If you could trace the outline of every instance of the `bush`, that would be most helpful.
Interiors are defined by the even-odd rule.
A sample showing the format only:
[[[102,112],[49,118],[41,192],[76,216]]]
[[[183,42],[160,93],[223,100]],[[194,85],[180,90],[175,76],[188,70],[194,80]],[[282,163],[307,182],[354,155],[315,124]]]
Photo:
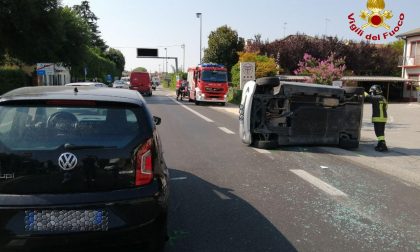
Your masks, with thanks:
[[[228,96],[227,98],[229,103],[231,103],[239,105],[241,101],[242,95],[242,90],[238,89],[234,87],[230,87],[232,88],[229,88]]]
[[[29,78],[25,73],[25,72],[20,69],[9,67],[0,67],[0,94],[3,94],[9,91],[17,88],[26,86],[30,84]]]

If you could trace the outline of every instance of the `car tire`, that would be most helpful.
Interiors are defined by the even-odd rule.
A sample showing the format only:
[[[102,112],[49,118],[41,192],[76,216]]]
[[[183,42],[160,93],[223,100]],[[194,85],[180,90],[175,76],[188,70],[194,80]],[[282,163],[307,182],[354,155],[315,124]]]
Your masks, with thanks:
[[[278,145],[276,141],[270,140],[255,140],[253,144],[253,146],[259,149],[274,149],[279,146]]]
[[[280,85],[280,81],[278,77],[264,77],[256,80],[256,85],[258,86],[275,87]]]
[[[359,142],[358,140],[350,139],[340,139],[339,143],[339,147],[345,149],[357,149],[359,146]]]
[[[152,252],[163,252],[165,247],[166,241],[168,240],[167,219],[167,215],[168,214],[164,213],[156,220],[156,224],[155,235],[154,233],[155,240],[154,240],[150,242],[149,251]]]
[[[364,89],[361,87],[343,87],[344,90],[346,94],[352,94],[363,95],[364,93]]]

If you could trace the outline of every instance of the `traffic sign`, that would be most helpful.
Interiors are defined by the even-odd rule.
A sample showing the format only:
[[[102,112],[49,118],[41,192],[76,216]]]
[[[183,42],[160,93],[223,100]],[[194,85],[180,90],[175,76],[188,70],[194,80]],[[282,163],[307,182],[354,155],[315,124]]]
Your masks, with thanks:
[[[41,76],[46,74],[45,70],[38,70],[36,71],[38,76]]]

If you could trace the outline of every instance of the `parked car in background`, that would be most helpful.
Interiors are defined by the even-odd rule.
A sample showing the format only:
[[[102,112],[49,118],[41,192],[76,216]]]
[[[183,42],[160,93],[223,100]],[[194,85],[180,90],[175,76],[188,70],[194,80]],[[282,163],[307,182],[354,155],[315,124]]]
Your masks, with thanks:
[[[359,144],[362,121],[364,97],[363,98],[364,89],[355,87],[340,88],[325,85],[291,82],[280,82],[277,77],[267,77],[248,82],[244,86],[240,108],[240,136],[243,143],[260,148],[268,149],[286,145],[338,145],[344,148],[357,148]]]
[[[88,86],[102,88],[107,87],[109,86],[103,83],[97,82],[77,82],[75,83],[69,83],[64,86]]]
[[[127,89],[129,88],[129,84],[125,81],[121,80],[116,80],[112,85],[113,88],[123,88]]]
[[[152,85],[149,73],[145,72],[132,72],[130,76],[130,89],[135,90],[141,93],[142,94],[150,96],[152,95]]]
[[[138,93],[123,89],[97,89],[81,87],[76,90],[71,87],[29,87],[17,89],[3,95],[0,100],[0,251],[25,249],[25,251],[51,251],[70,246],[72,250],[80,247],[86,250],[115,247],[120,250],[122,246],[138,246],[140,250],[146,249],[157,250],[163,246],[167,236],[168,188],[168,169],[163,158],[161,142],[156,127],[160,122],[160,118],[152,116],[142,96]]]

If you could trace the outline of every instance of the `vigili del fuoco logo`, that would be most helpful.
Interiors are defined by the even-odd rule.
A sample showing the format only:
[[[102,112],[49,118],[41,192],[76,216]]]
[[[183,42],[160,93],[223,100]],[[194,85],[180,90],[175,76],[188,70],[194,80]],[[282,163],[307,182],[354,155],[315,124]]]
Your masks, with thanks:
[[[396,35],[403,25],[405,16],[404,13],[399,14],[398,20],[395,24],[391,26],[391,20],[394,16],[391,10],[386,10],[385,5],[385,0],[367,0],[367,10],[362,10],[359,16],[360,19],[363,20],[364,24],[360,26],[358,26],[355,14],[351,13],[348,17],[349,22],[350,26],[350,30],[354,32],[359,36],[364,38],[367,40],[371,40],[376,41],[385,40]],[[377,33],[368,32],[369,28],[381,28],[386,30],[385,32],[381,31]]]

